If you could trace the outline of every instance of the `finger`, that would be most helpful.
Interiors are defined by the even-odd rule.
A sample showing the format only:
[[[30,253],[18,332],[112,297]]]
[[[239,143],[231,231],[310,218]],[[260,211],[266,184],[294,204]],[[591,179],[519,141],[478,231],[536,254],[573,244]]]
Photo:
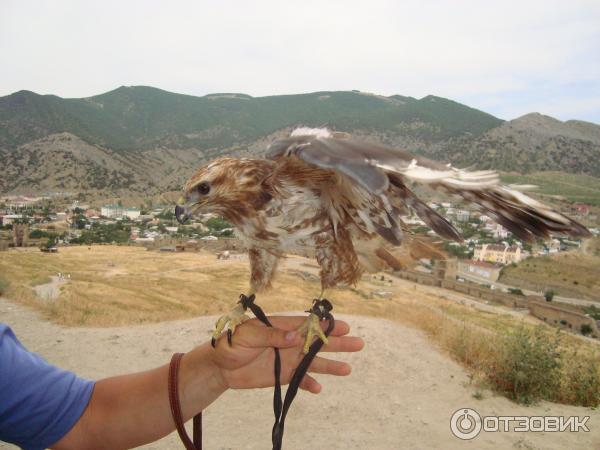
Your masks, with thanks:
[[[274,327],[286,330],[293,330],[299,328],[306,320],[306,316],[270,316],[269,320]],[[342,320],[336,320],[334,328],[331,333],[331,336],[342,336],[348,334],[350,330],[350,327],[348,323]],[[321,325],[324,331],[328,325],[327,321],[322,321]],[[252,319],[252,322],[263,324],[257,319]]]
[[[322,387],[318,381],[309,375],[305,375],[302,380],[299,386],[301,389],[305,390],[314,394],[318,394],[321,391]]]
[[[344,336],[340,337],[331,337],[327,340],[330,342],[326,345],[324,345],[320,351],[327,352],[355,352],[359,351],[363,349],[365,344],[362,338],[353,336]]]
[[[300,344],[302,340],[300,335],[297,331],[293,331],[270,327],[262,326],[246,322],[238,327],[234,337],[233,342],[238,344],[256,348],[261,347],[274,347],[283,348],[292,347]]]
[[[347,363],[339,361],[329,359],[317,356],[313,361],[309,367],[308,371],[314,373],[326,374],[330,375],[343,376],[349,375],[351,372],[351,366]]]

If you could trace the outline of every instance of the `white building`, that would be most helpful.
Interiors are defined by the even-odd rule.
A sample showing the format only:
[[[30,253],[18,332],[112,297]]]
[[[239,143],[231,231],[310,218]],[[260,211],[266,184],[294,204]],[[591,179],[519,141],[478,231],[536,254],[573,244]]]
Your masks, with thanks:
[[[467,210],[457,210],[456,213],[456,220],[459,222],[465,222],[469,221],[470,217],[470,212]]]
[[[485,261],[493,263],[505,264],[516,263],[522,260],[523,256],[520,247],[514,245],[512,246],[497,244],[483,244],[483,245],[475,247],[473,259],[477,261]]]
[[[113,204],[114,205],[106,205],[101,207],[101,216],[109,218],[115,218],[126,217],[132,220],[137,219],[140,215],[140,210],[136,208],[124,208],[121,206]]]
[[[123,214],[123,208],[118,205],[115,204],[111,205],[106,205],[101,207],[101,216],[109,218],[114,218],[121,217]]]
[[[128,208],[124,210],[123,211],[123,216],[125,216],[132,220],[134,220],[140,217],[140,210],[136,208]]]
[[[493,221],[489,216],[482,214],[479,218],[480,223],[486,224],[491,223],[493,223]]]
[[[506,239],[510,234],[510,232],[500,224],[493,224],[495,225],[491,228],[492,234],[495,238],[500,239]]]
[[[466,278],[471,277],[475,277],[479,279],[483,279],[494,282],[498,280],[500,274],[501,266],[487,262],[470,260],[459,260],[457,270],[459,275]]]
[[[19,214],[9,214],[1,217],[0,218],[0,223],[3,225],[8,225],[12,224],[15,220],[23,219],[23,215]]]
[[[547,253],[557,253],[561,251],[561,243],[558,239],[554,238],[544,243]]]

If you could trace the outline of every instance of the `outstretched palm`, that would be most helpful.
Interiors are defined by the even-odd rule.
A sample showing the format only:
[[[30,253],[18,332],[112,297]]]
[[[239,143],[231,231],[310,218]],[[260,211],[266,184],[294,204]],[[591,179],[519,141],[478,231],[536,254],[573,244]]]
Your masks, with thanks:
[[[236,389],[271,387],[274,383],[274,347],[280,348],[281,362],[281,384],[288,384],[293,373],[303,356],[302,349],[302,339],[295,330],[304,322],[305,317],[280,316],[269,318],[274,328],[269,328],[256,319],[249,320],[239,327],[234,336],[231,347],[224,338],[219,339],[213,358],[227,386]],[[351,330],[346,322],[337,320],[328,344],[321,351],[350,352],[360,351],[364,344],[361,338],[345,336]],[[317,356],[309,367],[309,372],[336,375],[349,375],[351,367],[346,363]],[[300,384],[301,388],[317,394],[322,387],[312,376],[306,375]],[[291,338],[285,335],[292,332]]]

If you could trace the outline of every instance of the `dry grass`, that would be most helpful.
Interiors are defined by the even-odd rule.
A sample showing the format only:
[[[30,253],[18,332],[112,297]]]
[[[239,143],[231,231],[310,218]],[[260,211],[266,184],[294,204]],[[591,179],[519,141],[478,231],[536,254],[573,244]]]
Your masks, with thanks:
[[[506,267],[503,271],[500,281],[526,288],[543,291],[551,288],[559,295],[583,298],[600,301],[600,254],[584,254],[580,252],[569,252],[561,254],[528,259],[521,262],[515,267]]]
[[[12,251],[0,254],[0,270],[11,283],[7,296],[42,311],[51,321],[70,326],[109,326],[180,319],[201,315],[219,314],[231,308],[240,294],[248,289],[248,264],[246,260],[219,261],[210,253],[166,253],[148,252],[139,247],[94,246],[89,250],[85,247],[62,248],[58,254],[45,254],[35,250]],[[298,275],[283,272],[277,279],[277,289],[259,297],[266,310],[305,310],[320,289],[317,281],[303,281]],[[58,272],[72,275],[70,282],[63,286],[59,301],[50,302],[39,300],[30,287]],[[361,296],[346,289],[343,296],[350,301],[362,301]],[[342,297],[333,292],[331,296]]]
[[[47,276],[39,276],[30,280],[29,285],[33,287],[49,283],[52,281],[51,277]]]
[[[514,318],[494,316],[498,323],[492,324],[484,312],[456,315],[459,310],[450,311],[446,308],[427,308],[420,304],[414,304],[401,319],[428,333],[429,337],[459,362],[469,369],[474,381],[520,403],[533,403],[539,400],[546,400],[561,403],[594,407],[600,405],[600,355],[595,345],[586,344],[563,332],[540,324],[536,326],[526,321],[516,322]]]
[[[248,265],[246,260],[219,261],[212,253],[157,253],[134,247],[94,246],[89,250],[85,247],[62,248],[58,254],[46,254],[29,250],[0,253],[0,272],[9,283],[7,296],[39,310],[51,321],[69,326],[109,326],[155,322],[222,313],[230,309],[241,293],[247,291]],[[328,293],[335,306],[334,312],[380,317],[404,323],[424,331],[433,341],[457,360],[469,368],[476,380],[518,401],[533,401],[540,398],[572,404],[597,405],[600,401],[600,362],[595,345],[564,333],[556,346],[545,346],[544,342],[553,342],[557,330],[528,317],[519,319],[507,314],[484,311],[440,298],[445,291],[437,291],[396,279],[392,287],[382,287],[380,281],[362,281],[357,288],[335,290]],[[267,311],[292,311],[305,310],[320,289],[315,264],[304,259],[295,258],[285,261],[272,291],[259,296],[258,303]],[[32,280],[41,280],[57,272],[71,274],[71,281],[62,286],[60,299],[54,301],[40,300],[31,287]],[[371,295],[372,290],[393,290],[392,298],[378,298]],[[523,368],[539,366],[541,361],[552,369],[529,373]],[[552,384],[543,375],[551,372],[557,383]],[[551,358],[556,352],[558,363],[554,367]],[[529,383],[514,383],[525,378]]]

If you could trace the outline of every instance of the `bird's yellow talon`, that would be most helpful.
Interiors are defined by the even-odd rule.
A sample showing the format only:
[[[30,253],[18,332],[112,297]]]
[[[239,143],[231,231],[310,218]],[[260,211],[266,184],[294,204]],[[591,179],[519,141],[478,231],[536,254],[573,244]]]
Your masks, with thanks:
[[[238,304],[234,309],[227,314],[222,316],[217,320],[211,341],[213,348],[216,344],[216,340],[221,336],[221,334],[228,324],[227,335],[229,344],[231,344],[231,338],[237,327],[250,317],[245,314],[245,310],[241,304]]]
[[[305,339],[303,349],[303,353],[305,354],[309,352],[310,345],[311,345],[315,336],[322,340],[324,344],[328,344],[328,339],[321,327],[319,318],[315,313],[310,313],[305,322],[297,330],[303,335],[305,335]]]

